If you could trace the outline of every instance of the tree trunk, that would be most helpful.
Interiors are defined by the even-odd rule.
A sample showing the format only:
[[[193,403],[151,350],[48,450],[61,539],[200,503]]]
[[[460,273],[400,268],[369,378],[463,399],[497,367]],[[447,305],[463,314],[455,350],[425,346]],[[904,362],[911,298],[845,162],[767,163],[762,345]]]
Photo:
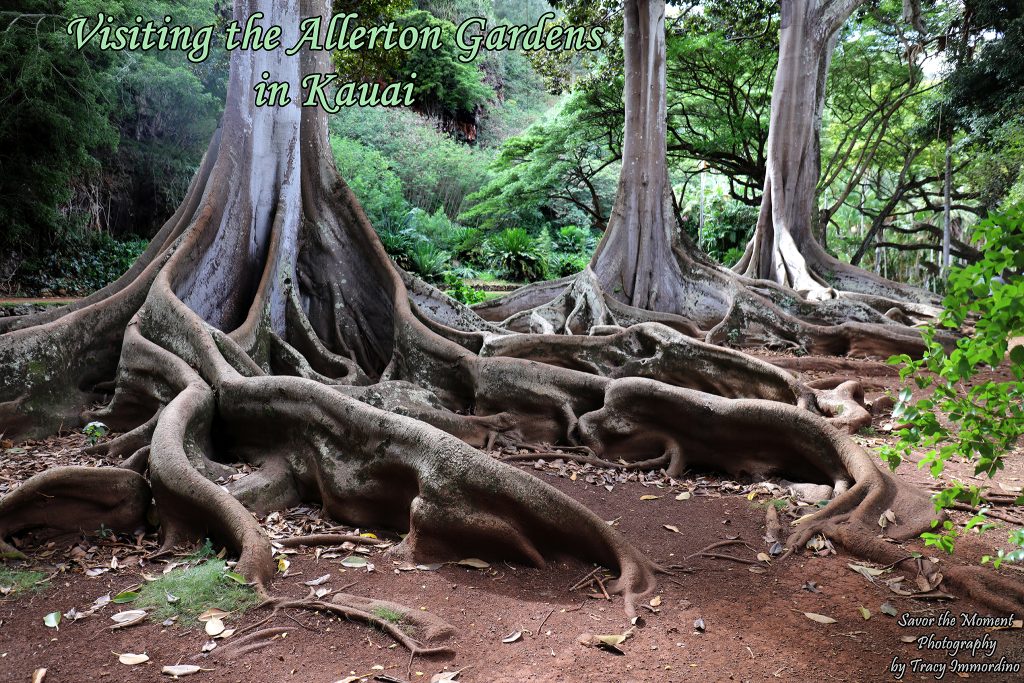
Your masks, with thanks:
[[[850,13],[833,22],[836,27],[826,25],[820,4],[814,0],[782,0],[779,59],[773,92],[767,151],[767,170],[761,208],[754,237],[737,269],[754,278],[774,281],[801,291],[812,292],[828,286],[808,268],[803,254],[817,245],[811,230],[817,201],[816,188],[820,173],[820,133],[828,69],[840,26]],[[851,13],[855,5],[847,2]]]
[[[630,0],[623,9],[625,80],[624,92],[625,112],[622,167],[607,230],[593,258],[592,266],[602,287],[619,300],[643,309],[666,312],[677,310],[679,268],[672,253],[675,229],[673,205],[666,164],[667,100],[665,27],[665,0]]]
[[[766,177],[761,207],[754,236],[734,270],[752,278],[772,281],[799,291],[814,299],[834,297],[838,289],[849,293],[934,306],[938,301],[935,296],[921,289],[896,283],[839,261],[824,250],[813,234],[817,210],[816,188],[820,174],[820,135],[828,71],[841,26],[865,0],[782,0],[781,11],[779,61],[773,92],[767,149]],[[916,16],[915,24],[919,26],[919,15],[905,8],[907,16]],[[910,8],[917,3],[907,0],[905,5]]]

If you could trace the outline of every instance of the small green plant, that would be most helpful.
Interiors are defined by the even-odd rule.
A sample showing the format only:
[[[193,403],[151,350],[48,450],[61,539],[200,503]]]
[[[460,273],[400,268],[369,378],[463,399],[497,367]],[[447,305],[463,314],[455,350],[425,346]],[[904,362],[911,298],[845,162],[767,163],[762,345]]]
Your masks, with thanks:
[[[588,228],[571,225],[560,227],[555,238],[555,245],[561,251],[570,254],[589,257],[596,246],[596,238]]]
[[[545,276],[545,260],[539,243],[535,240],[523,228],[508,228],[490,237],[487,241],[485,250],[493,265],[506,277],[518,282],[539,280]]]
[[[215,608],[237,613],[255,605],[259,599],[255,592],[227,574],[225,561],[214,559],[183,568],[177,568],[154,581],[146,583],[139,591],[139,596],[132,605],[139,608],[154,608],[153,617],[160,621],[176,616],[186,623],[194,622],[197,616],[208,609]]]
[[[382,606],[377,606],[372,609],[372,614],[379,619],[388,623],[399,625],[403,620],[404,616],[401,612]]]
[[[445,293],[461,303],[468,305],[479,303],[487,299],[487,293],[483,291],[475,289],[467,285],[461,278],[450,272],[444,273],[444,281]]]
[[[83,432],[86,436],[89,444],[93,446],[97,444],[99,440],[109,432],[108,428],[103,422],[94,421],[89,423],[83,428]]]
[[[900,439],[895,445],[881,448],[880,455],[894,471],[913,449],[926,449],[918,464],[938,479],[951,457],[974,463],[975,474],[993,476],[1004,467],[1004,457],[1024,434],[1024,346],[1009,348],[1009,340],[1024,335],[1024,206],[1020,206],[988,219],[976,228],[975,234],[985,245],[981,261],[950,272],[943,313],[936,324],[923,330],[926,350],[922,358],[915,361],[905,354],[891,358],[889,364],[901,365],[901,381],[912,379],[919,389],[933,388],[932,396],[914,401],[913,389],[907,385],[900,391],[892,416],[906,426],[895,432]],[[983,502],[980,486],[957,481],[933,497],[937,511],[962,501],[976,508]],[[947,522],[922,535],[926,543],[951,552],[958,532],[957,526]],[[1024,531],[1017,529],[1010,533],[1011,551],[999,550],[996,557],[984,557],[982,562],[1024,561]],[[959,338],[949,350],[935,338],[941,328],[960,329],[968,319],[975,319],[973,334]],[[1007,358],[1014,379],[975,381],[982,368],[999,366]],[[968,525],[968,529],[984,529],[984,506]],[[939,418],[942,413],[948,416],[948,422]],[[1024,495],[1015,502],[1024,505]]]
[[[40,589],[40,582],[47,577],[45,573],[36,571],[15,569],[4,565],[0,565],[0,599],[14,594],[30,592]]]
[[[453,225],[446,237],[445,245],[461,263],[475,263],[483,255],[484,237],[483,233],[479,228],[464,227]]]
[[[552,275],[556,277],[565,277],[583,271],[589,263],[589,257],[578,254],[571,254],[559,252],[554,252],[552,256],[549,269]]]
[[[451,254],[437,247],[429,241],[423,240],[416,243],[409,252],[408,257],[412,271],[429,282],[437,282],[441,280],[445,271],[450,264]]]

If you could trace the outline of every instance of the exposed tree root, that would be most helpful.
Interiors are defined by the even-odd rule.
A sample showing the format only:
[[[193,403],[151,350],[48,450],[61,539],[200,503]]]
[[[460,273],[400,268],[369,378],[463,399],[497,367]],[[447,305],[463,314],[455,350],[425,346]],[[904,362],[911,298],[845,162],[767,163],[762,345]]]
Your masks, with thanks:
[[[135,528],[153,496],[164,550],[187,540],[216,539],[238,556],[237,570],[264,590],[273,574],[272,546],[253,515],[305,501],[322,504],[326,516],[349,524],[408,533],[389,553],[422,561],[493,555],[541,566],[547,557],[567,555],[608,567],[618,577],[605,585],[608,593],[621,595],[628,615],[655,589],[656,566],[594,512],[538,479],[476,450],[497,443],[541,444],[632,467],[663,467],[674,477],[693,466],[736,474],[780,474],[833,487],[836,499],[800,528],[793,545],[824,529],[869,528],[887,508],[897,515],[888,532],[909,538],[930,526],[929,499],[883,472],[837,428],[853,429],[862,417],[856,386],[812,389],[776,367],[690,338],[699,329],[709,341],[778,345],[821,353],[888,354],[920,343],[914,331],[889,323],[869,305],[839,301],[814,308],[829,324],[807,323],[722,271],[677,257],[680,310],[641,310],[607,295],[610,286],[588,270],[555,300],[497,326],[397,270],[383,250],[361,209],[330,163],[324,112],[311,107],[259,108],[250,105],[253,81],[265,68],[297,89],[300,74],[327,70],[324,52],[290,61],[280,52],[234,52],[225,121],[185,202],[138,265],[110,288],[63,312],[5,323],[0,341],[0,427],[10,437],[42,434],[97,418],[125,434],[104,446],[106,454],[128,457],[119,468],[54,470],[31,480],[0,502],[0,539],[41,526],[61,530]],[[235,3],[240,21],[258,9],[273,23],[297,31],[298,17],[325,11],[324,2],[282,3],[246,0]],[[376,604],[348,596],[303,605],[366,620]],[[224,487],[214,482],[235,472],[228,463],[247,463],[254,472]],[[431,652],[392,625],[385,628],[415,653]],[[113,397],[99,410],[83,413],[114,381]],[[851,313],[864,322],[833,324]]]
[[[275,540],[274,543],[285,548],[304,546],[310,547],[322,545],[339,545],[347,542],[362,545],[375,545],[380,543],[379,539],[353,535],[343,534],[314,534],[306,536],[301,536]]]
[[[23,554],[4,540],[13,535],[38,530],[42,538],[69,533],[94,533],[104,527],[119,532],[133,532],[144,526],[150,495],[149,485],[144,478],[129,470],[112,468],[64,467],[47,471],[33,477],[13,492],[0,499],[0,556],[23,558]]]
[[[448,624],[430,613],[412,609],[400,604],[388,601],[372,599],[345,593],[337,593],[328,601],[310,597],[302,599],[276,598],[265,602],[264,606],[272,607],[273,613],[256,625],[261,626],[274,618],[285,610],[296,609],[329,613],[374,626],[385,632],[409,651],[411,656],[422,655],[426,656],[452,653],[451,648],[443,645],[424,645],[442,640],[454,634],[454,629]],[[295,629],[283,627],[271,627],[250,632],[231,642],[222,654],[230,659],[235,659],[270,644],[273,639]]]

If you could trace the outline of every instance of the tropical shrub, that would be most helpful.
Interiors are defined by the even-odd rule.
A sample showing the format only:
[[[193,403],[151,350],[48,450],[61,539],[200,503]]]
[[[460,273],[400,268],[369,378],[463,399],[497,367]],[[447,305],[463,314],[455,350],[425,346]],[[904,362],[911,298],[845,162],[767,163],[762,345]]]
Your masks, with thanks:
[[[545,277],[546,265],[539,243],[522,228],[508,228],[491,236],[486,242],[485,251],[492,264],[504,276],[514,281],[534,281]]]
[[[954,457],[974,464],[975,475],[993,476],[1004,467],[1005,455],[1015,447],[1024,433],[1024,345],[1009,346],[1009,340],[1024,336],[1024,206],[1018,206],[977,226],[975,235],[985,243],[982,260],[951,272],[942,316],[934,326],[923,329],[927,352],[917,361],[904,354],[890,359],[890,363],[901,365],[901,380],[912,378],[918,389],[932,388],[932,396],[915,400],[911,386],[902,389],[892,415],[904,425],[898,432],[899,443],[882,449],[881,456],[894,470],[915,447],[927,449],[917,466],[928,469],[935,478],[943,474],[947,462]],[[968,523],[968,528],[985,528],[985,506],[981,487],[956,480],[933,498],[937,509],[949,507],[958,501],[981,507],[980,513]],[[924,536],[926,543],[951,552],[959,529],[950,521]],[[1014,551],[999,550],[994,563],[1024,560],[1024,530],[1016,529],[1009,535]],[[954,349],[947,351],[936,339],[936,333],[942,328],[959,330],[973,319],[973,333],[958,339]],[[1001,365],[1007,359],[1013,379],[976,381],[979,371]],[[1024,504],[1023,495],[1016,504]]]

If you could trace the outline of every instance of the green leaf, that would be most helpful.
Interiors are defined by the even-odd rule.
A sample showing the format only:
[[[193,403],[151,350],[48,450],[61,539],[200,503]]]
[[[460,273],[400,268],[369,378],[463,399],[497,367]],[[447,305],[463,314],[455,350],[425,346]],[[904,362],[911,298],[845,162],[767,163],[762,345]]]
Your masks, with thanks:
[[[50,628],[58,628],[61,621],[61,613],[58,611],[46,614],[43,618],[44,625]]]
[[[139,593],[132,591],[124,591],[115,596],[112,600],[113,603],[118,604],[123,604],[132,602],[139,597]]]

